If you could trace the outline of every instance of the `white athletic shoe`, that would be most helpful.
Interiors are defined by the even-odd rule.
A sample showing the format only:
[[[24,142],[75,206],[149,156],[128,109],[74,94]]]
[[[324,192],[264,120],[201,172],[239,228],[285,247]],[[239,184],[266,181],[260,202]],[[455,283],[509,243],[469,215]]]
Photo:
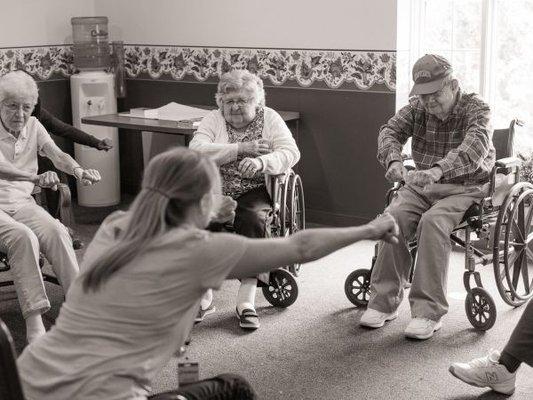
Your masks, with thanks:
[[[373,328],[379,328],[383,326],[386,323],[384,322],[396,319],[398,315],[397,311],[390,313],[385,313],[369,308],[361,315],[360,324],[362,326]]]
[[[441,320],[437,321],[425,318],[420,318],[416,317],[412,318],[405,330],[404,333],[406,337],[415,339],[424,340],[432,337],[435,331],[439,330],[442,326]]]
[[[508,395],[512,394],[515,390],[516,372],[510,373],[504,365],[498,363],[500,353],[495,350],[491,350],[487,356],[471,360],[467,363],[454,363],[449,367],[449,371],[452,375],[466,383],[478,387],[487,387],[492,389],[493,391]]]

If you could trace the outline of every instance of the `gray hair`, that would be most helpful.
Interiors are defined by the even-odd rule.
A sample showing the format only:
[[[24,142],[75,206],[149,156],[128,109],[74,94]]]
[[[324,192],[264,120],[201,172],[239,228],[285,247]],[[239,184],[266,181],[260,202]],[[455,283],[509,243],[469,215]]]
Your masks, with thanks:
[[[244,69],[235,69],[226,73],[225,73],[220,77],[215,98],[216,102],[219,107],[222,107],[222,99],[224,95],[234,92],[238,92],[244,89],[254,92],[254,98],[259,106],[265,106],[265,93],[263,83],[260,77]]]
[[[7,73],[0,78],[0,102],[5,100],[6,98],[14,96],[27,96],[31,97],[33,104],[31,105],[36,105],[38,98],[38,88],[36,82],[30,75],[23,71],[18,70]]]

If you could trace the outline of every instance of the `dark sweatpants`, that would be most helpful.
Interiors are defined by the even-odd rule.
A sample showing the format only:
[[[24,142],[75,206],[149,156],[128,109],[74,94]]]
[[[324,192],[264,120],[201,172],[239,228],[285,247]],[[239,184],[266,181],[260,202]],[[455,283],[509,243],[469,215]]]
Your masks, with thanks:
[[[507,344],[502,353],[507,353],[509,354],[518,360],[527,364],[533,368],[533,301],[530,301],[527,305]]]
[[[247,400],[252,400],[256,399],[256,395],[250,384],[243,378],[237,375],[229,374],[222,374],[210,379],[203,380],[193,383],[185,385],[176,390],[155,395],[148,398],[150,400],[230,400],[234,399]]]

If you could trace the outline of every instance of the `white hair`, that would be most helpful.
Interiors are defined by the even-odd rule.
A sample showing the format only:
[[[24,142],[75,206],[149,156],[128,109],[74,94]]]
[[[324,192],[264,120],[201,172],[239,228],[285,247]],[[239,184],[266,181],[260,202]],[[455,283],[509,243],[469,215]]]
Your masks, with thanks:
[[[30,75],[23,71],[18,70],[7,73],[0,78],[0,102],[10,97],[26,96],[31,98],[32,105],[36,105],[38,98],[38,88],[36,82]]]
[[[253,92],[257,105],[264,106],[265,104],[265,94],[263,82],[257,75],[253,74],[247,70],[241,69],[236,69],[223,74],[220,79],[215,97],[216,102],[219,107],[222,107],[222,99],[227,93],[238,92],[244,90],[249,90]]]

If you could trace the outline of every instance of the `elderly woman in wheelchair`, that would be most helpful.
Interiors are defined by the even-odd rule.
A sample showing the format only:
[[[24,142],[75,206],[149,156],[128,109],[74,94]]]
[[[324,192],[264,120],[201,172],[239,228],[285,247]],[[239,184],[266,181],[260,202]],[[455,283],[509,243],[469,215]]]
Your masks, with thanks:
[[[44,252],[65,292],[79,272],[78,264],[72,245],[72,240],[66,228],[37,204],[31,195],[35,186],[55,189],[60,182],[56,173],[51,170],[37,176],[37,158],[38,154],[48,157],[58,169],[73,175],[87,185],[100,181],[100,176],[97,170],[85,170],[71,157],[59,149],[37,119],[30,116],[38,99],[38,90],[35,81],[28,75],[19,70],[5,74],[0,80],[0,252],[5,253],[9,264],[18,298],[26,324],[28,343],[46,332],[40,315],[51,307],[47,298],[39,265],[40,251]]]
[[[272,235],[273,219],[286,216],[287,206],[276,201],[280,198],[286,200],[289,186],[291,199],[300,203],[299,211],[303,213],[303,197],[301,181],[290,169],[300,159],[300,153],[290,131],[281,117],[276,111],[265,106],[265,92],[260,78],[246,70],[234,70],[221,76],[216,95],[216,101],[219,109],[213,111],[203,119],[189,146],[210,156],[219,167],[223,181],[223,194],[234,198],[237,202],[236,214],[233,226],[235,232],[244,236],[260,238]],[[242,279],[237,298],[236,311],[240,326],[245,329],[255,329],[259,327],[259,321],[255,308],[255,293],[258,282],[269,283],[268,273],[260,276]],[[204,298],[197,321],[201,321],[206,314],[214,310],[211,304],[212,295],[209,291]],[[285,226],[278,226],[276,234],[285,234]],[[276,176],[272,182],[268,178],[291,171],[282,178]],[[280,191],[276,183],[280,178],[284,184]],[[294,215],[294,207],[290,207],[292,211]]]

